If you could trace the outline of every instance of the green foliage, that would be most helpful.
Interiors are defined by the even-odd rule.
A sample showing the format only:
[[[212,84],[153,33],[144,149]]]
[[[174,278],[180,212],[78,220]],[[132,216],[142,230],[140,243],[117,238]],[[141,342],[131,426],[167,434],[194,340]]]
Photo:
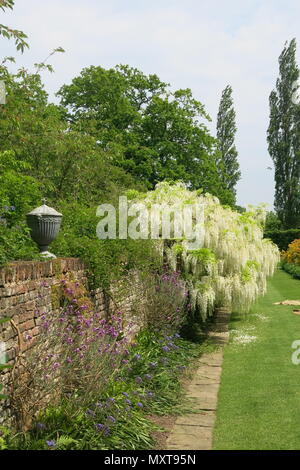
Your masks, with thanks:
[[[277,245],[280,250],[285,250],[287,249],[289,244],[295,239],[300,237],[300,229],[290,229],[288,230],[268,230],[264,232],[264,238],[270,239]]]
[[[89,279],[91,287],[95,288],[100,286],[108,288],[112,280],[119,278],[133,268],[146,272],[155,271],[161,267],[161,259],[159,254],[155,245],[155,241],[149,240],[133,240],[129,238],[125,240],[113,239],[101,240],[96,237],[96,227],[99,219],[96,215],[96,207],[87,208],[76,203],[59,202],[58,209],[64,214],[62,226],[58,236],[51,246],[56,255],[61,256],[79,257],[86,262],[89,272]]]
[[[145,189],[140,183],[136,183],[133,177],[120,168],[112,164],[112,159],[116,157],[115,151],[110,149],[104,150],[100,148],[95,138],[86,134],[80,129],[70,129],[67,122],[63,120],[63,113],[61,108],[53,104],[47,104],[47,97],[39,73],[30,73],[22,68],[14,74],[9,73],[7,67],[3,65],[0,68],[0,78],[5,81],[7,93],[7,103],[3,107],[3,111],[0,115],[0,128],[3,138],[0,143],[0,150],[13,149],[17,160],[21,160],[30,165],[27,169],[22,169],[25,173],[38,179],[43,186],[44,196],[54,201],[61,198],[80,201],[88,206],[91,202],[97,202],[108,195],[115,195],[129,188]],[[89,181],[88,187],[85,181]]]
[[[184,253],[183,252],[183,248],[182,244],[178,243],[176,243],[172,246],[172,250],[176,255]]]
[[[6,447],[10,449],[28,450],[33,449],[81,450],[90,449],[97,450],[112,449],[133,450],[153,448],[154,443],[151,433],[158,428],[147,418],[151,414],[177,414],[182,412],[180,378],[186,367],[191,365],[191,359],[196,358],[209,348],[202,338],[202,344],[196,343],[180,338],[179,335],[164,336],[157,332],[144,331],[137,336],[136,341],[131,347],[127,359],[118,371],[117,377],[109,381],[105,390],[98,394],[97,403],[90,403],[88,409],[76,408],[70,399],[63,399],[57,407],[52,406],[41,412],[30,432],[13,436],[7,436],[5,440]]]
[[[32,177],[20,173],[29,169],[30,166],[24,162],[16,160],[14,153],[10,151],[0,152],[0,217],[2,217],[10,227],[19,222],[24,218],[24,214],[33,207],[41,200],[40,185],[38,181]]]
[[[269,231],[280,230],[282,229],[281,223],[277,215],[273,211],[269,211],[266,215],[266,218],[264,230],[267,232]]]
[[[290,263],[283,261],[281,264],[282,269],[288,273],[292,275],[292,277],[296,279],[300,279],[300,266],[293,263]]]
[[[300,223],[300,156],[299,149],[300,127],[300,106],[294,103],[293,96],[296,91],[295,86],[299,77],[299,70],[296,61],[296,41],[294,38],[290,43],[286,43],[284,48],[279,58],[279,77],[276,83],[276,89],[271,92],[269,100],[270,106],[270,120],[267,137],[269,149],[269,153],[274,163],[275,169],[275,199],[274,204],[276,212],[284,228],[288,229],[297,227]]]
[[[247,267],[251,269],[256,269],[254,270],[259,271],[260,267],[260,263],[256,262],[258,261],[248,260],[246,264]]]
[[[0,24],[0,36],[7,39],[14,39],[15,41],[16,49],[19,51],[24,52],[24,49],[29,47],[25,40],[27,38],[26,34],[19,30],[16,30],[2,24]],[[14,0],[0,0],[0,9],[4,11],[6,10],[4,9],[10,9],[12,10],[14,6]]]
[[[234,142],[236,131],[237,130],[235,121],[236,115],[233,105],[232,92],[232,88],[229,84],[223,91],[219,107],[217,122],[217,136],[220,155],[218,159],[218,170],[222,183],[228,190],[232,192],[233,198],[233,203],[235,203],[236,185],[241,175],[237,158],[238,154]]]
[[[4,450],[8,449],[8,442],[10,439],[12,434],[10,430],[8,428],[1,426],[0,427],[0,450]]]
[[[189,253],[196,257],[198,260],[204,263],[206,262],[209,263],[214,263],[217,261],[215,253],[210,249],[208,248],[200,248],[202,249],[193,250],[189,250]]]
[[[28,227],[24,223],[20,223],[14,227],[9,228],[4,226],[0,225],[0,267],[4,266],[8,261],[25,260],[40,259],[39,252],[37,246],[30,237]]]
[[[0,152],[0,267],[12,260],[23,259],[33,259],[39,257],[37,248],[30,238],[28,228],[24,222],[25,214],[39,203],[41,199],[40,186],[39,182],[35,178],[21,173],[31,168],[27,163],[16,159],[14,152],[10,151]]]
[[[6,364],[1,362],[0,365],[0,374],[1,372],[1,371],[8,368],[12,368],[12,365]],[[0,400],[4,400],[8,398],[8,396],[4,394],[1,393],[3,389],[4,388],[2,384],[0,384]],[[5,318],[0,318],[0,325],[10,321],[10,318],[4,317]],[[0,450],[2,450],[2,446],[3,444],[1,436],[1,426],[0,429]]]
[[[209,133],[202,120],[210,119],[201,103],[194,99],[189,89],[170,92],[165,84],[155,75],[146,76],[141,71],[122,65],[108,70],[94,66],[84,69],[79,76],[73,79],[71,85],[64,85],[58,94],[61,98],[61,103],[65,108],[65,113],[72,126],[82,130],[95,137],[100,147],[106,151],[112,150],[115,155],[113,163],[131,174],[150,188],[154,187],[157,182],[164,180],[174,181],[179,179],[188,183],[195,189],[200,188],[218,195],[226,203],[230,193],[224,189],[217,172],[216,161],[217,142]]]

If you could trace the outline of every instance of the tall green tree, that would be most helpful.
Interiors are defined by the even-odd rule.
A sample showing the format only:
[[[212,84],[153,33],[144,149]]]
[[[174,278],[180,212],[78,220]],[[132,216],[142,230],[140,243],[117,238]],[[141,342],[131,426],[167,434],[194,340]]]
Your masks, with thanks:
[[[299,70],[296,60],[296,41],[294,38],[290,43],[286,43],[282,52],[279,58],[279,77],[276,82],[276,89],[272,91],[269,98],[270,110],[270,120],[267,135],[269,153],[274,163],[275,171],[275,195],[274,206],[280,220],[285,228],[300,227],[300,107],[295,100],[295,92],[297,89],[297,81],[299,78]]]
[[[236,189],[236,185],[241,175],[237,158],[238,154],[235,144],[236,124],[235,120],[236,116],[232,95],[232,87],[228,84],[223,91],[221,97],[217,119],[217,137],[219,144],[218,146],[220,154],[217,162],[219,174],[222,182],[226,189],[232,192],[235,201]]]
[[[82,70],[81,74],[73,79],[71,85],[64,85],[58,94],[61,98],[61,103],[65,108],[66,117],[72,127],[89,134],[96,138],[99,146],[114,155],[113,164],[119,166],[151,189],[161,180],[183,180],[192,190],[201,188],[218,196],[226,204],[232,199],[230,191],[223,187],[217,169],[216,160],[218,152],[216,139],[209,134],[205,121],[210,120],[202,104],[193,97],[190,89],[171,92],[168,84],[164,83],[155,75],[147,76],[140,71],[125,65],[119,65],[112,69],[106,70],[99,66],[93,66]]]

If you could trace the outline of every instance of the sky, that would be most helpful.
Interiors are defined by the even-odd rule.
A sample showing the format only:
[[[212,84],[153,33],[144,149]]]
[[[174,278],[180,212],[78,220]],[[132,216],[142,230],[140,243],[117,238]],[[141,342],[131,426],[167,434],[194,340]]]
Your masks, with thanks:
[[[237,186],[237,201],[239,205],[266,203],[272,208],[274,193],[274,174],[273,163],[268,154],[266,135],[269,119],[269,94],[274,87],[278,76],[278,58],[286,41],[298,36],[300,29],[300,0],[184,0],[109,0],[16,0],[13,12],[0,13],[0,22],[27,33],[30,47],[24,54],[16,53],[12,41],[1,40],[0,57],[14,55],[17,60],[17,65],[32,69],[34,63],[43,61],[55,47],[63,47],[66,52],[52,56],[50,62],[54,66],[55,74],[43,72],[43,79],[51,101],[56,101],[55,93],[63,84],[68,83],[85,67],[92,65],[109,68],[119,64],[126,64],[139,69],[147,74],[156,73],[162,81],[170,83],[172,89],[190,88],[195,98],[203,103],[212,120],[207,126],[215,136],[217,112],[222,91],[228,84],[232,86],[237,125],[236,144],[242,176]],[[296,59],[300,63],[300,47]]]

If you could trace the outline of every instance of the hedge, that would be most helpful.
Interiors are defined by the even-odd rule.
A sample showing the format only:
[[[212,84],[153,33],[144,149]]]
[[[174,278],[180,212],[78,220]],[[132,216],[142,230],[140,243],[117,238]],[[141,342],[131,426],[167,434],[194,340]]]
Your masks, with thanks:
[[[294,278],[299,279],[300,279],[300,266],[290,263],[282,262],[281,265],[282,269],[286,271],[287,273],[291,274]]]
[[[277,230],[275,230],[265,231],[264,236],[264,238],[268,238],[272,240],[278,246],[280,250],[287,250],[289,244],[294,240],[298,238],[300,238],[300,227],[299,229]]]

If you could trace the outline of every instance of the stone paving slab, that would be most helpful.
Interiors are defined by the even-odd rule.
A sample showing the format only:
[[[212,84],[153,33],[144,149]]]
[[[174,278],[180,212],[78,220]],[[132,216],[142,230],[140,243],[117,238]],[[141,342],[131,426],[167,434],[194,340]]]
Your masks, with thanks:
[[[211,427],[214,425],[215,419],[215,415],[213,411],[205,411],[207,412],[192,413],[181,416],[176,420],[176,424],[181,425],[199,426],[206,427]]]
[[[220,379],[221,373],[221,366],[212,366],[204,364],[202,364],[193,375],[193,381],[212,380],[216,381],[214,380]]]
[[[199,391],[199,396],[194,396],[197,394],[187,395],[188,399],[192,400],[193,406],[193,410],[195,409],[196,412],[203,410],[213,410],[215,411],[217,407],[217,398],[216,393],[212,393],[211,395],[206,394],[206,392],[202,392],[201,395]]]
[[[223,347],[227,342],[229,338],[228,325],[230,314],[224,309],[220,309],[217,315],[217,321],[213,328],[209,334],[211,340],[220,347],[216,352],[204,354],[198,361],[199,366],[193,375],[192,379],[186,388],[186,401],[188,405],[195,413],[188,413],[177,418],[172,430],[167,440],[167,450],[212,450],[213,429],[216,417],[215,413],[217,408],[218,394],[221,378],[223,358]]]
[[[172,434],[172,438],[168,439],[168,450],[175,449],[186,449],[199,450],[210,449],[212,445],[212,437],[211,428],[199,428],[195,427],[194,432],[191,431],[191,426],[179,426],[175,424]]]
[[[185,442],[184,438],[180,444],[176,443],[171,443],[171,441],[168,445],[168,449],[166,450],[211,450],[212,444],[211,440],[202,440],[198,438],[196,439],[189,439]]]

